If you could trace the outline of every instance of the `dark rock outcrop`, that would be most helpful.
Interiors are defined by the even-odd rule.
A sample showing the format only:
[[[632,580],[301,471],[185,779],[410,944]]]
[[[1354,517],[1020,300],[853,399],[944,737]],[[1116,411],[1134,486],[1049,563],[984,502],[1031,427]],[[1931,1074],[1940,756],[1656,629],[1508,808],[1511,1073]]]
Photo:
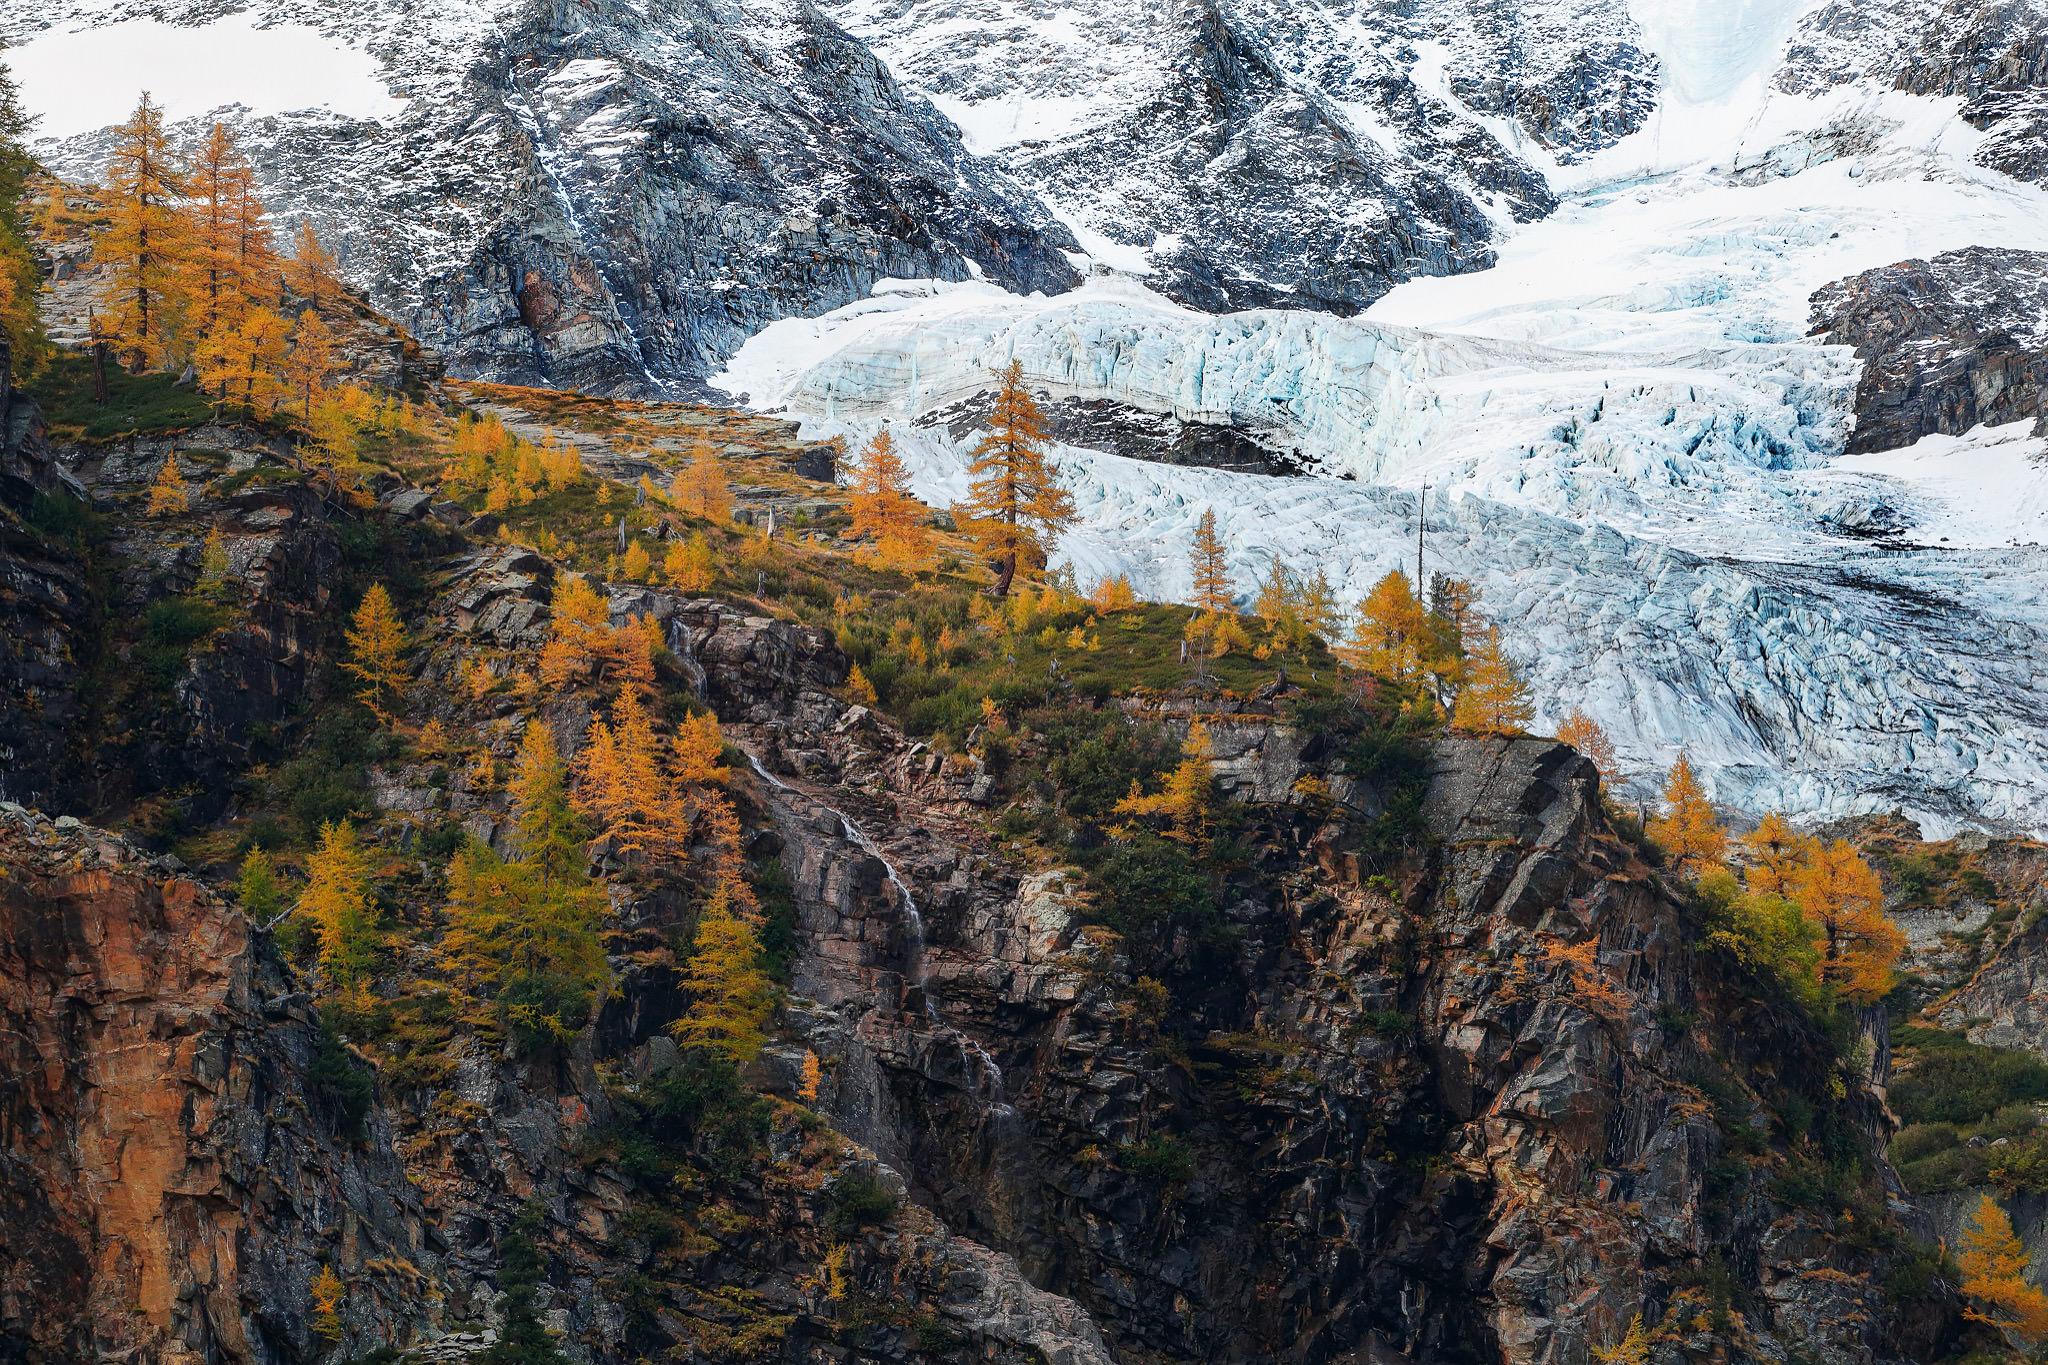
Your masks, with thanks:
[[[1852,346],[1864,364],[1855,397],[1856,426],[1847,448],[1852,452],[1894,449],[1933,433],[1962,434],[1978,424],[2002,424],[2035,417],[2037,433],[2043,430],[2043,397],[2048,378],[2048,253],[1989,247],[1970,247],[1872,270],[1822,288],[1812,298],[1812,331],[1828,344]]]
[[[841,1058],[828,1101],[840,1124],[884,1155],[951,1224],[1017,1256],[1028,1276],[1086,1306],[1119,1354],[1161,1358],[1573,1361],[1680,1299],[1692,1267],[1727,1266],[1759,1308],[1722,1348],[1762,1358],[1795,1343],[1834,1363],[1922,1359],[1947,1321],[1944,1305],[1871,1300],[1879,1264],[1829,1238],[1826,1216],[1772,1207],[1763,1170],[1730,1158],[1731,1126],[1757,1123],[1762,1104],[1748,1091],[1732,1111],[1727,1079],[1766,1062],[1793,1089],[1825,1093],[1833,1063],[1811,1026],[1756,1002],[1719,961],[1696,952],[1686,912],[1604,824],[1592,769],[1568,749],[1543,741],[1453,740],[1438,746],[1426,810],[1435,851],[1389,879],[1356,853],[1342,819],[1319,823],[1286,802],[1307,746],[1244,714],[1226,720],[1233,787],[1256,800],[1249,836],[1258,873],[1229,911],[1227,951],[1180,932],[1122,939],[1089,926],[1071,881],[1008,869],[955,813],[971,806],[971,775],[869,726],[825,741],[825,764],[765,795],[778,814],[806,946],[796,986],[820,1007],[795,1019],[815,1049]],[[1152,973],[1173,984],[1175,1018],[1200,1021],[1184,1056],[1154,1030],[1129,983]],[[1831,1122],[1882,1131],[1875,1101],[1854,1092]]]

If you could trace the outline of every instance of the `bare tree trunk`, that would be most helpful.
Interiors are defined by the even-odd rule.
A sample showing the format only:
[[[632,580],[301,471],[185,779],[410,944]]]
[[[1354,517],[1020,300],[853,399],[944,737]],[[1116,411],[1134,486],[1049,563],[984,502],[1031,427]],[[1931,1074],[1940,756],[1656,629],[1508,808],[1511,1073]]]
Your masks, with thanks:
[[[1002,568],[992,594],[998,598],[1005,598],[1009,593],[1015,573],[1018,555],[1013,550],[1005,558]]]
[[[93,342],[92,351],[94,374],[94,403],[99,406],[105,406],[109,401],[109,393],[107,373],[108,361],[108,344],[103,340]]]

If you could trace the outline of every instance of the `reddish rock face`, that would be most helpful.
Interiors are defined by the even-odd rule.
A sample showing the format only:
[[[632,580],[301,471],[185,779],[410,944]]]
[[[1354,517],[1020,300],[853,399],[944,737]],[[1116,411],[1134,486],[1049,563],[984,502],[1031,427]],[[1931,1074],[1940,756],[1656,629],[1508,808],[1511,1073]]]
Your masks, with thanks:
[[[12,807],[0,809],[0,1075],[8,1079],[0,1108],[0,1337],[24,1345],[26,1360],[130,1359],[139,1362],[270,1360],[311,1342],[304,1317],[319,1232],[325,1227],[399,1255],[417,1243],[404,1174],[333,1143],[301,1095],[312,1030],[299,997],[259,1007],[265,982],[248,920],[162,860],[147,860],[119,839],[68,822],[62,829]],[[387,1212],[356,1209],[341,1192],[362,1176],[386,1182]]]

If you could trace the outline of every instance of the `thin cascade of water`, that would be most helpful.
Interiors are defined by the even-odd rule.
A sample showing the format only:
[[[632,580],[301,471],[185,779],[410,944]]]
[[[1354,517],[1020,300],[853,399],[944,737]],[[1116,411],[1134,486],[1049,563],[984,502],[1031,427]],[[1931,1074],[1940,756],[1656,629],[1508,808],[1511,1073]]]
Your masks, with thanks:
[[[1015,1112],[1007,1102],[1003,1072],[991,1054],[974,1037],[942,1020],[928,985],[923,921],[913,893],[883,850],[859,824],[837,808],[818,802],[838,818],[849,840],[878,861],[884,868],[887,881],[895,891],[904,916],[908,977],[928,1019],[959,1043],[964,1052],[972,1055],[980,1072],[977,1088],[989,1102],[993,1112],[1004,1116]],[[754,752],[742,750],[755,774],[779,791],[818,799],[806,793],[800,793],[766,769]]]

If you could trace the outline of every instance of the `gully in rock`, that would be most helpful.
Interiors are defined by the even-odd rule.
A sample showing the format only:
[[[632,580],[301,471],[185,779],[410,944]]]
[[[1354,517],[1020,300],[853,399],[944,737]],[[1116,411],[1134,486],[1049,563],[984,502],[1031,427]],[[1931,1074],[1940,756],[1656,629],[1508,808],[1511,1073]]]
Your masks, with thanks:
[[[923,921],[912,890],[879,845],[850,816],[826,803],[819,802],[839,820],[848,840],[880,863],[902,909],[906,934],[905,996],[920,1003],[925,1018],[974,1060],[970,1069],[976,1077],[976,1092],[994,1114],[1003,1115],[1014,1112],[1007,1101],[1002,1069],[985,1047],[963,1031],[943,1021],[929,988]],[[778,791],[817,800],[770,773],[754,753],[742,750],[754,772]]]

